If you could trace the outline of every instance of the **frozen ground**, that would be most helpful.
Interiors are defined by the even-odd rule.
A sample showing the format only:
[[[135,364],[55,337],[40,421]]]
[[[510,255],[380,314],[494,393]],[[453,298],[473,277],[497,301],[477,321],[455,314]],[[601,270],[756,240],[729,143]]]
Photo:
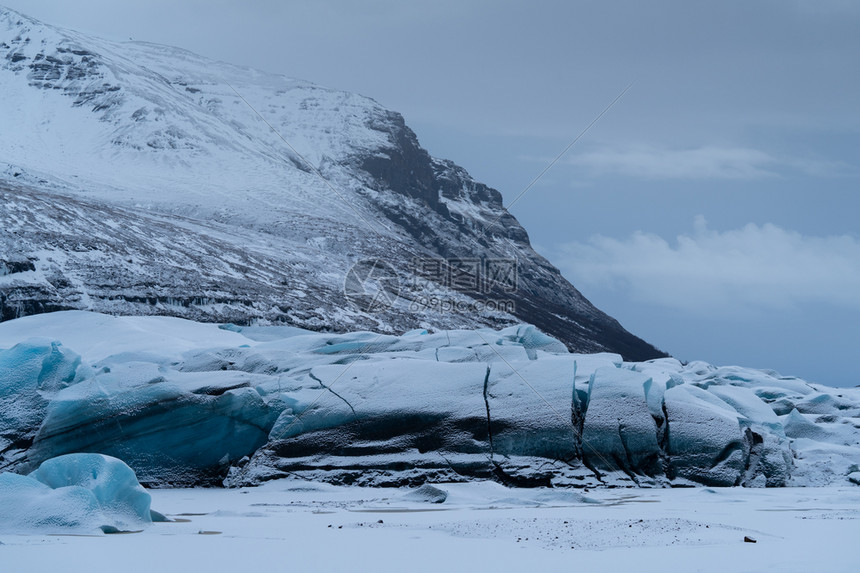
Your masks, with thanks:
[[[501,571],[552,570],[665,572],[722,571],[838,572],[858,570],[857,550],[852,544],[860,535],[860,490],[853,488],[792,488],[770,489],[718,488],[635,490],[593,490],[586,493],[555,489],[513,490],[488,482],[438,485],[449,494],[442,504],[410,498],[409,490],[341,487],[294,481],[274,481],[257,488],[153,490],[153,507],[177,521],[153,524],[139,534],[79,536],[0,536],[1,571],[19,573],[60,570],[72,572],[231,571],[279,570],[302,571]],[[746,535],[757,543],[743,542]]]

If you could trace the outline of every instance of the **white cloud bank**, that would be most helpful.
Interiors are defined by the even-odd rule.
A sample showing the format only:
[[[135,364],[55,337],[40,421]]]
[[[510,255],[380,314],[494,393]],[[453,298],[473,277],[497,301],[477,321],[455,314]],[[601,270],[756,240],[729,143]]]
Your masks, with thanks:
[[[569,163],[591,169],[596,174],[619,174],[632,177],[655,179],[755,179],[774,176],[781,162],[769,154],[756,149],[737,147],[733,148],[706,146],[692,149],[671,149],[655,147],[638,147],[627,149],[602,149],[574,155],[569,159]]]
[[[595,235],[586,243],[564,244],[557,260],[563,272],[575,285],[626,291],[637,300],[704,316],[717,316],[726,313],[787,309],[806,303],[824,303],[856,311],[860,309],[860,239],[848,235],[821,237],[806,236],[771,224],[760,226],[750,224],[740,229],[721,232],[709,230],[703,217],[697,217],[693,234],[678,236],[673,245],[655,234],[637,233],[624,240]]]

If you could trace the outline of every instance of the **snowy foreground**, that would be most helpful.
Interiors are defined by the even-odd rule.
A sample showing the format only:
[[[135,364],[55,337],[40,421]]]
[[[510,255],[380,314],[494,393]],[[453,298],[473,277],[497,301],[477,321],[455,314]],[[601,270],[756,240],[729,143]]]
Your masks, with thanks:
[[[519,487],[680,486],[847,486],[860,483],[860,389],[830,388],[768,371],[694,363],[684,365],[670,358],[632,364],[613,354],[571,355],[558,341],[527,325],[500,330],[411,331],[399,337],[365,332],[342,334],[316,333],[288,327],[243,327],[200,323],[167,317],[118,317],[70,310],[0,323],[0,471],[29,474],[47,460],[70,453],[90,452],[110,455],[127,463],[144,485],[159,487],[209,485],[250,486],[285,477],[342,485],[414,487],[426,483],[490,480]]]
[[[280,479],[255,488],[153,490],[152,507],[177,521],[153,524],[132,535],[0,535],[2,571],[21,573],[41,571],[135,572],[168,571],[254,571],[273,570],[314,571],[497,571],[557,570],[693,572],[707,571],[856,572],[857,556],[853,543],[860,534],[860,488],[791,488],[769,489],[725,488],[589,490],[509,489],[492,482],[435,485],[448,495],[443,503],[425,501],[408,489],[341,487]],[[745,535],[756,540],[756,544],[744,542]]]

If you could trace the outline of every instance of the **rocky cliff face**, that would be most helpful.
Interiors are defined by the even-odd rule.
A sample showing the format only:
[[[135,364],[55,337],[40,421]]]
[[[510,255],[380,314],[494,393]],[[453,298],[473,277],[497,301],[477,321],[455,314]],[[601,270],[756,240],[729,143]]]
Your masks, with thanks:
[[[48,26],[0,7],[0,126],[0,319],[63,309],[88,309],[120,314],[156,314],[232,323],[289,323],[316,330],[342,331],[364,329],[395,333],[417,327],[441,329],[531,322],[578,352],[613,351],[635,361],[664,355],[591,305],[551,264],[532,249],[526,232],[503,207],[500,193],[477,182],[453,162],[431,158],[399,115],[364,97],[212,61],[178,49],[139,43],[116,44]],[[385,304],[367,307],[343,288],[357,262],[377,260],[390,274],[382,283],[371,273],[357,276],[387,295]]]

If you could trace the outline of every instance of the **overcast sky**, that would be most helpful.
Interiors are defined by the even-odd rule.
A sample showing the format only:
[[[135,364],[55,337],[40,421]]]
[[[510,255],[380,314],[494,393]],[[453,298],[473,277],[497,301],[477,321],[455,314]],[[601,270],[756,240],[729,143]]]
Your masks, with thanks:
[[[530,233],[533,243],[591,300],[637,334],[679,358],[768,368],[833,385],[860,385],[853,363],[860,352],[860,5],[852,0],[782,0],[705,2],[437,0],[417,3],[403,0],[214,1],[182,0],[0,0],[3,4],[50,23],[118,40],[134,39],[177,45],[204,55],[367,95],[402,113],[430,154],[455,160],[480,180],[498,188],[510,203],[629,83],[632,89],[511,209]]]

